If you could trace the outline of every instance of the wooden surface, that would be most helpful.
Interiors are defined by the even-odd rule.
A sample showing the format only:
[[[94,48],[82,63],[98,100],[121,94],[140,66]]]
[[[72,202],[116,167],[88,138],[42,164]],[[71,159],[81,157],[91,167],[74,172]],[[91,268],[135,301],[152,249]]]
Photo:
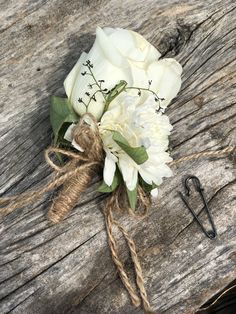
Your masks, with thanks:
[[[51,130],[49,122],[49,94],[63,95],[62,82],[84,49],[88,51],[94,40],[95,27],[108,25],[133,29],[141,33],[158,48],[164,56],[174,57],[184,66],[182,91],[167,110],[174,129],[171,138],[172,157],[176,158],[191,153],[210,149],[214,150],[235,144],[235,78],[235,5],[233,0],[211,1],[131,0],[127,1],[29,0],[10,1],[1,0],[1,59],[0,124],[1,177],[0,191],[3,196],[25,191],[30,188],[36,188],[50,179],[51,171],[44,162],[43,151],[50,143]],[[199,160],[173,167],[174,176],[164,182],[160,190],[160,197],[151,209],[148,218],[140,220],[124,217],[120,220],[128,229],[136,241],[151,303],[158,313],[178,314],[192,312],[236,277],[236,216],[234,159],[230,157]],[[0,221],[0,312],[33,314],[56,313],[142,313],[141,309],[133,308],[117,274],[110,256],[104,224],[104,219],[101,212],[104,196],[95,191],[98,176],[71,215],[59,225],[51,226],[45,217],[52,194],[46,195],[40,202],[16,211]],[[209,240],[203,235],[176,193],[182,189],[181,179],[189,173],[199,176],[204,186],[219,234],[216,240]],[[121,237],[119,242],[126,267],[132,272],[132,266]],[[198,199],[194,197],[193,204],[199,212],[202,207]]]

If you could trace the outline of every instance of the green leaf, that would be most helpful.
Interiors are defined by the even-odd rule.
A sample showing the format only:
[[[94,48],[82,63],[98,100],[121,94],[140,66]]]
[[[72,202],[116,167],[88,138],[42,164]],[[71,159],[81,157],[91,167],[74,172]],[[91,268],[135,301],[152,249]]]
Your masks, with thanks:
[[[120,93],[124,91],[127,85],[127,82],[123,80],[121,80],[118,84],[114,86],[115,87],[111,89],[106,99],[105,110],[103,111],[107,111],[109,105]]]
[[[130,191],[126,186],[126,189],[127,193],[129,202],[131,209],[135,210],[137,202],[137,190],[138,184],[137,184],[134,190]]]
[[[117,131],[112,131],[113,133],[113,140],[126,152],[137,164],[141,164],[143,163],[148,159],[148,155],[145,148],[143,146],[139,147],[131,147],[128,142],[122,135],[122,134]]]
[[[59,162],[62,167],[64,164],[63,158],[61,154],[57,152],[56,151],[55,155]]]
[[[55,96],[51,96],[50,116],[50,120],[52,127],[54,135],[54,144],[57,144],[59,138],[61,134],[60,133],[64,124],[65,123],[69,123],[78,122],[79,118],[73,109],[67,98],[63,98]]]
[[[101,185],[99,186],[98,191],[104,193],[108,193],[112,192],[117,188],[120,183],[121,183],[122,179],[121,175],[118,169],[116,169],[116,171],[114,175],[113,181],[111,186],[109,186],[103,181]]]
[[[145,182],[142,178],[143,177],[139,177],[140,186],[142,187],[145,192],[150,193],[152,189],[156,189],[154,188],[158,187],[155,183],[149,184]]]
[[[66,146],[71,148],[73,147],[71,143],[72,142],[67,141],[64,137],[65,134],[68,128],[71,124],[72,123],[66,122],[61,126],[59,133],[58,132],[58,136],[57,141],[60,146],[60,147],[64,147]]]

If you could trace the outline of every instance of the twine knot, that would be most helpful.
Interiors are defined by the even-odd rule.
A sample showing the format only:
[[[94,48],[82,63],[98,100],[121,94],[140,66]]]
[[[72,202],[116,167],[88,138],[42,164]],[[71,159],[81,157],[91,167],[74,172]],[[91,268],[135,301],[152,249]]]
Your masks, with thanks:
[[[72,132],[72,136],[76,144],[80,146],[83,153],[89,160],[102,162],[104,158],[104,154],[102,142],[99,132],[97,122],[95,118],[92,114],[88,113],[87,113],[81,117],[79,124],[75,126],[74,130]]]

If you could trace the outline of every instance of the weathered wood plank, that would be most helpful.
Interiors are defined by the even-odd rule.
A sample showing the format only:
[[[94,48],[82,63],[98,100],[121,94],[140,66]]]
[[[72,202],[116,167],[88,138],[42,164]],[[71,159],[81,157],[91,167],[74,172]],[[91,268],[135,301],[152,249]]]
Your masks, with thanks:
[[[95,27],[108,25],[134,29],[141,33],[157,47],[166,56],[174,56],[184,67],[182,91],[167,111],[174,126],[171,142],[174,157],[209,149],[217,149],[230,144],[235,146],[235,99],[234,95],[236,62],[235,57],[235,5],[232,0],[200,1],[153,1],[131,0],[122,2],[112,1],[32,1],[22,0],[18,1],[1,1],[1,66],[0,139],[1,157],[0,170],[1,176],[0,191],[3,195],[22,192],[31,187],[35,188],[50,179],[51,170],[44,164],[43,151],[49,144],[51,131],[49,120],[49,94],[63,94],[62,84],[65,77],[83,50],[88,50],[93,43]],[[144,272],[146,285],[153,307],[160,313],[190,313],[236,277],[236,244],[235,164],[231,157],[193,161],[173,168],[176,174],[162,185],[158,201],[153,206],[148,217],[141,221],[126,217],[120,219],[135,238]],[[47,195],[39,202],[27,208],[17,210],[0,222],[0,313],[141,313],[141,309],[134,309],[118,277],[109,252],[101,209],[104,197],[95,191],[96,183],[100,178],[95,178],[94,182],[82,198],[80,203],[67,219],[57,226],[51,226],[44,217],[52,195]],[[213,241],[206,239],[192,220],[191,216],[177,195],[177,191],[181,189],[181,178],[190,172],[200,177],[206,191],[219,233],[218,238]],[[132,268],[127,251],[123,249],[123,240],[119,239],[123,258],[132,273]],[[193,203],[197,210],[201,211],[201,205],[195,196]]]

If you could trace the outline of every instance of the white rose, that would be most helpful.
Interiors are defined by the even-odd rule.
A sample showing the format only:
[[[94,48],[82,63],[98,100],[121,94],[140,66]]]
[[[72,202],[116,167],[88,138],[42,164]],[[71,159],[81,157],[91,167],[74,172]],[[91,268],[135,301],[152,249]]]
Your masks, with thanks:
[[[108,110],[102,117],[100,124],[99,129],[106,153],[103,178],[105,182],[109,187],[112,183],[117,164],[128,189],[131,191],[136,187],[138,179],[138,174],[142,177],[145,182],[151,185],[154,183],[159,186],[162,182],[162,178],[171,176],[171,169],[165,164],[172,160],[166,151],[168,147],[168,137],[172,128],[169,122],[168,117],[160,112],[156,112],[156,103],[151,95],[144,103],[140,103],[140,98],[137,96],[130,96],[126,95],[120,103]],[[123,135],[128,142],[130,146],[134,147],[145,146],[148,156],[148,160],[139,165],[124,152],[116,143],[113,139],[111,130],[117,131]],[[157,196],[157,189],[153,193]]]
[[[182,71],[181,66],[173,59],[165,59],[158,61],[160,57],[159,51],[140,35],[133,31],[117,28],[118,29],[107,28],[101,29],[99,26],[96,31],[96,39],[94,44],[89,53],[83,52],[78,61],[67,77],[64,83],[65,91],[75,110],[80,116],[87,112],[91,113],[99,120],[103,114],[105,102],[105,97],[99,92],[95,94],[96,101],[90,97],[99,89],[93,78],[90,74],[86,75],[82,75],[88,68],[82,64],[89,60],[93,65],[92,71],[99,86],[101,83],[101,89],[111,89],[121,80],[127,81],[129,87],[148,87],[148,81],[152,80],[151,89],[157,93],[159,97],[166,98],[161,106],[166,107],[171,100],[176,96],[180,88],[181,82],[180,76]],[[103,79],[105,82],[98,82]]]

